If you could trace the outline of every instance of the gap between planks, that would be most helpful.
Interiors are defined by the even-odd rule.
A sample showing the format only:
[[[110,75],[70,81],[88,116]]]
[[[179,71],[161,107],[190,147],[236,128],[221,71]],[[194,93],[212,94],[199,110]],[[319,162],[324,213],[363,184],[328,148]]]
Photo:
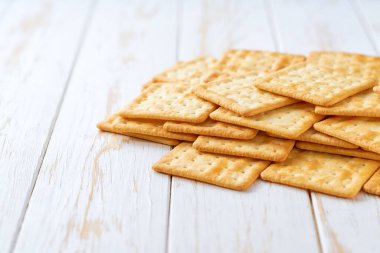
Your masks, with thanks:
[[[24,205],[22,209],[20,217],[11,243],[9,252],[14,252],[17,242],[23,223],[26,213],[28,209],[29,203],[35,187],[42,164],[45,157],[46,152],[50,142],[51,137],[65,97],[72,75],[76,65],[77,61],[79,55],[88,30],[90,26],[95,9],[98,0],[93,0],[87,12],[85,20],[76,50],[74,56],[73,61],[66,80],[62,94],[58,103],[57,108],[49,128],[48,134],[44,143],[40,156],[38,160],[37,167],[33,175],[31,185],[26,197]],[[1,16],[0,19],[1,22]]]

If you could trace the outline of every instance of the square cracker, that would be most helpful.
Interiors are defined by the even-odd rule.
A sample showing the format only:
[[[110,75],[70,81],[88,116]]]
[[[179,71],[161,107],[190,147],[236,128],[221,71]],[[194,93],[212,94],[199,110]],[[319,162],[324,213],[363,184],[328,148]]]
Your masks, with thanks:
[[[297,142],[296,143],[296,147],[300,149],[314,151],[327,153],[334,154],[349,156],[357,157],[367,159],[376,160],[380,160],[380,154],[379,154],[372,152],[363,150],[358,148],[356,149],[349,149],[331,146],[313,143],[299,141]]]
[[[103,121],[98,123],[97,126],[100,130],[129,136],[154,142],[172,146],[178,145],[180,142],[177,140],[173,139],[154,136],[149,135],[139,134],[127,132],[121,128],[117,127],[119,123],[121,123],[125,121],[126,120],[116,114],[113,114],[108,117]]]
[[[159,82],[170,82],[172,83],[181,82],[185,83],[190,86],[201,84],[211,73],[213,70],[216,62],[216,58],[202,56],[189,61],[183,62],[179,62],[170,68],[154,76],[151,81],[143,85],[143,91],[151,85],[151,84]]]
[[[362,189],[366,192],[371,194],[378,195],[380,196],[380,168],[367,182]]]
[[[286,138],[293,139],[305,132],[315,123],[324,118],[324,116],[314,113],[314,106],[306,103],[299,103],[291,105],[258,114],[250,117],[243,117],[232,112],[228,111],[223,108],[219,108],[209,115],[212,119],[233,124],[252,128],[267,132]]]
[[[201,83],[205,77],[206,78],[214,68],[217,61],[215,58],[211,57],[201,56],[189,61],[183,62],[179,62],[170,68],[154,76],[153,79],[154,82],[189,82],[192,84],[200,84],[198,83],[194,83],[195,80],[199,80]]]
[[[153,84],[138,96],[135,100],[120,111],[120,115],[125,118],[131,119],[132,118],[163,120],[168,120],[186,122],[200,123],[206,120],[210,112],[215,109],[215,105],[199,98],[192,94],[189,87],[187,85],[178,83],[174,85],[171,83],[156,83]]]
[[[367,150],[375,152],[380,154],[380,118],[354,117],[342,117],[336,116],[314,124],[314,127],[316,130],[341,139],[357,145]]]
[[[296,103],[297,100],[257,89],[253,84],[253,83],[257,78],[259,74],[255,72],[253,73],[247,74],[240,76],[227,79],[217,80],[200,85],[194,89],[194,93],[198,96],[204,99],[219,105],[229,110],[244,116],[250,116],[287,105]]]
[[[196,180],[236,190],[242,190],[246,189],[256,180],[260,173],[262,171],[271,163],[267,161],[261,161],[248,158],[235,157],[202,153],[193,148],[191,143],[184,142],[162,157],[158,162],[152,166],[155,171],[172,175]]]
[[[295,148],[291,152],[287,160],[281,163],[276,163],[271,165],[261,173],[261,179],[268,181],[288,185],[320,192],[340,197],[348,198],[353,197],[358,193],[365,182],[376,170],[380,166],[380,162],[376,161],[359,158],[354,158],[346,156],[301,150]]]
[[[316,113],[326,115],[354,116],[375,117],[380,117],[380,94],[375,93],[370,89],[365,91],[364,91],[347,98],[337,103],[330,107],[316,106],[315,111]]]
[[[311,128],[310,129],[298,136],[298,137],[294,138],[295,140],[313,143],[321,144],[331,146],[346,148],[350,149],[354,149],[358,148],[358,146],[342,140],[325,134],[317,131],[315,129]],[[269,133],[266,133],[270,136],[276,137],[280,137],[281,138],[280,136]]]
[[[371,88],[377,83],[376,79],[368,77],[364,77],[359,75],[348,75],[343,71],[320,66],[310,65],[306,65],[306,63],[300,63],[268,75],[257,80],[254,84],[258,88],[281,95],[290,97],[308,102],[317,105],[326,106],[330,106],[346,98],[364,90]]]
[[[206,81],[208,82],[214,80],[220,80],[238,75],[241,75],[250,73],[254,73],[258,74],[271,72],[279,70],[292,64],[301,62],[305,61],[305,56],[266,51],[254,50],[243,50],[232,49],[225,51],[222,57],[217,63],[215,67],[215,72],[209,76]]]
[[[209,118],[206,121],[199,124],[179,122],[166,122],[163,127],[166,130],[172,132],[193,134],[200,135],[212,136],[228,138],[243,139],[249,140],[255,137],[257,133],[257,130],[229,124],[221,122],[215,121]]]
[[[349,53],[342,52],[326,51],[314,51],[309,54],[307,58],[307,63],[310,64],[320,66],[325,66],[330,68],[339,70],[343,71],[349,75],[359,75],[369,77],[379,77],[380,61],[380,57]]]
[[[284,161],[287,157],[294,145],[294,141],[276,138],[267,136],[263,134],[259,133],[254,139],[250,140],[244,140],[226,139],[214,137],[200,136],[197,139],[193,144],[196,149],[203,152],[215,153],[220,154],[248,157],[258,159],[274,161]]]

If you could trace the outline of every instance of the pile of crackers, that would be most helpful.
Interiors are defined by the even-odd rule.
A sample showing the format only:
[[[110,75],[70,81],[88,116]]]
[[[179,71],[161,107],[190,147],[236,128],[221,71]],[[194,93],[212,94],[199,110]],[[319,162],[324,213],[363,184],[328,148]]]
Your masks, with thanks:
[[[155,171],[200,181],[236,190],[244,190],[251,186],[259,177],[263,180],[347,198],[356,196],[361,189],[371,194],[380,195],[380,86],[377,86],[380,76],[380,57],[329,51],[312,52],[307,56],[255,50],[231,50],[225,52],[219,60],[209,57],[201,57],[185,62],[181,62],[153,77],[151,81],[143,86],[141,94],[128,105],[98,124],[98,129],[173,146],[174,148],[152,166]]]

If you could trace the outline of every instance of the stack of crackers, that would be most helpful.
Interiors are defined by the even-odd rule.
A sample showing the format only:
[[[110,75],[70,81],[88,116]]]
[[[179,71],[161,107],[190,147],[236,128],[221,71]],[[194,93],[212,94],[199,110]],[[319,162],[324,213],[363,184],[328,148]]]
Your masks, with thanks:
[[[377,86],[380,75],[380,57],[338,52],[311,52],[308,56],[253,50],[227,50],[219,60],[209,57],[200,57],[187,62],[181,62],[153,77],[151,81],[143,86],[142,92],[136,99],[116,113],[97,125],[102,130],[174,146],[172,150],[152,166],[155,171],[196,180],[236,190],[245,190],[259,177],[263,180],[311,190],[340,197],[354,197],[361,189],[372,194],[380,195],[380,86]]]

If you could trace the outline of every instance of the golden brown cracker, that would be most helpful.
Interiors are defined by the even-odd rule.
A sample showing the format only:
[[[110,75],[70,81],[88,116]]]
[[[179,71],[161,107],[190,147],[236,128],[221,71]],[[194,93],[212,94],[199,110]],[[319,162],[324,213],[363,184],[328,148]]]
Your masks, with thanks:
[[[201,56],[189,61],[179,62],[170,68],[154,76],[153,79],[154,82],[170,82],[168,83],[177,82],[182,82],[192,84],[198,84],[202,83],[205,78],[210,75],[211,72],[214,68],[217,61],[215,58],[211,57]]]
[[[121,129],[116,127],[119,123],[121,123],[125,121],[123,118],[116,114],[113,114],[106,118],[105,120],[98,123],[97,126],[100,130],[129,136],[150,141],[167,145],[174,146],[180,143],[178,140],[160,137],[148,135],[132,133],[124,131],[121,127]]]
[[[380,84],[376,86],[373,88],[373,91],[378,94],[380,94]],[[380,83],[380,82],[379,81],[379,83]]]
[[[301,150],[294,147],[287,160],[281,163],[276,163],[272,164],[261,173],[261,179],[268,181],[283,184],[324,193],[340,197],[349,198],[354,197],[360,190],[363,185],[367,180],[376,170],[380,165],[378,161],[364,159],[325,153]]]
[[[380,154],[379,154],[372,152],[363,150],[358,148],[356,149],[348,149],[344,148],[325,145],[313,143],[298,141],[296,143],[296,147],[300,149],[326,153],[342,155],[356,157],[367,159],[376,160],[380,160]]]
[[[287,157],[294,144],[294,140],[288,140],[270,137],[263,134],[258,134],[254,139],[250,140],[238,140],[204,136],[199,136],[193,145],[197,150],[204,152],[247,157],[258,159],[274,161],[284,161]]]
[[[309,54],[307,58],[307,63],[312,65],[323,66],[338,70],[343,71],[349,75],[359,75],[369,77],[378,77],[380,74],[379,70],[380,68],[380,57],[358,54],[342,52],[328,51],[314,51]]]
[[[314,114],[314,106],[306,103],[297,103],[292,105],[291,105],[265,112],[249,117],[243,117],[232,112],[228,111],[223,108],[219,108],[209,115],[212,119],[224,122],[256,129],[274,134],[286,138],[293,139],[305,132],[315,123],[323,119],[323,115]]]
[[[152,85],[138,96],[135,100],[120,111],[120,115],[125,118],[130,118],[164,120],[186,122],[200,123],[206,120],[210,112],[215,109],[215,105],[199,98],[192,94],[188,86],[184,84],[178,84],[174,85],[171,83],[158,83]]]
[[[298,102],[297,100],[257,89],[253,84],[253,83],[257,78],[259,74],[254,72],[250,74],[245,74],[241,76],[234,77],[227,79],[217,80],[200,85],[194,89],[194,93],[198,96],[204,99],[219,105],[238,114],[245,116],[249,116]]]
[[[176,122],[166,122],[163,126],[165,130],[172,132],[211,136],[228,138],[243,139],[249,140],[255,137],[257,133],[257,130],[234,125],[221,122],[215,121],[209,118],[204,122],[197,124],[192,123]]]
[[[314,124],[314,127],[316,130],[335,137],[349,142],[359,146],[367,150],[380,154],[380,118],[356,117],[344,117],[336,116]]]
[[[266,51],[254,50],[246,50],[230,49],[225,52],[221,58],[217,63],[215,67],[215,72],[209,76],[206,80],[208,82],[214,80],[219,80],[230,77],[240,75],[251,73],[255,73],[258,74],[271,72],[276,71],[292,64],[305,61],[305,57],[301,55],[286,54],[282,53]]]
[[[263,170],[271,163],[267,161],[261,161],[248,158],[235,157],[220,155],[202,153],[193,148],[191,143],[184,142],[177,146],[173,150],[162,157],[158,162],[152,166],[155,171],[172,175],[196,180],[236,190],[243,190],[248,188],[257,178],[262,170]]]
[[[315,111],[316,113],[326,115],[354,116],[375,117],[380,117],[380,94],[375,93],[370,89],[365,91],[364,91],[347,98],[337,103],[330,107],[316,106]]]
[[[380,168],[365,184],[363,188],[364,191],[371,194],[378,195],[380,196]]]
[[[326,106],[330,106],[341,101],[346,98],[374,86],[377,82],[375,79],[358,75],[347,75],[344,71],[336,70],[322,66],[308,65],[305,63],[300,63],[268,75],[254,82],[255,86],[261,89],[281,95],[305,101],[317,105]]]

